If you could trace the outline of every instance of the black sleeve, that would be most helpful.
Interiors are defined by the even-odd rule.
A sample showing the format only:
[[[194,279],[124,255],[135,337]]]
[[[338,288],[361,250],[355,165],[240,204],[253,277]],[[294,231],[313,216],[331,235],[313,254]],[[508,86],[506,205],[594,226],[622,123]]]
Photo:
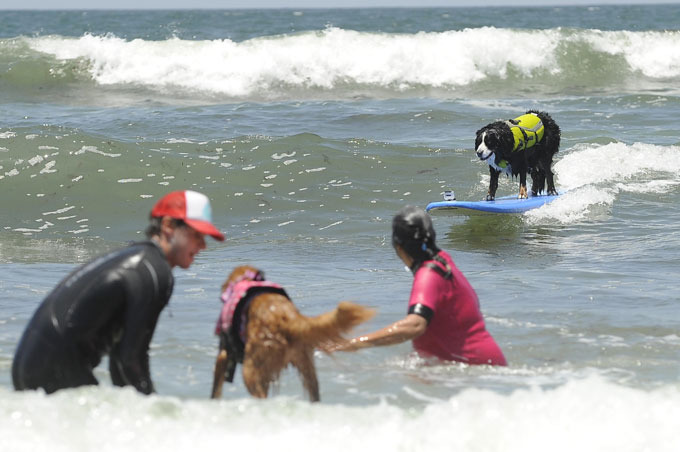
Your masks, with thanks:
[[[150,344],[160,313],[167,303],[171,289],[171,273],[169,279],[162,274],[170,271],[154,265],[144,259],[135,270],[126,274],[127,303],[122,338],[110,354],[110,371],[113,384],[118,386],[133,385],[140,393],[149,394],[155,391],[150,374],[148,353]],[[170,280],[170,287],[166,284]]]
[[[420,316],[424,318],[428,325],[434,315],[434,311],[430,308],[420,303],[418,303],[411,306],[408,311],[408,314],[415,314]]]

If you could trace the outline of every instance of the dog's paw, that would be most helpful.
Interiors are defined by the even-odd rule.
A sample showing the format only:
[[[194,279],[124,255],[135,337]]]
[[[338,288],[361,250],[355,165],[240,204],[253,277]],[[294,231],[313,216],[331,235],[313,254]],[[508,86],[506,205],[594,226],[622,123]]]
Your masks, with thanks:
[[[483,199],[486,201],[493,201],[495,198],[495,196],[490,194],[486,194],[488,195]]]
[[[528,198],[528,194],[527,189],[525,186],[521,186],[519,192],[518,199],[526,199]]]

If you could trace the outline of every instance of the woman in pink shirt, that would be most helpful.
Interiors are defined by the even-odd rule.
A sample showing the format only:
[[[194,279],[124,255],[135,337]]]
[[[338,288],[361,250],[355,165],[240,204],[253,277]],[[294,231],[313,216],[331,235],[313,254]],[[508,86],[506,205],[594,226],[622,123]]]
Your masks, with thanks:
[[[429,215],[421,209],[413,206],[406,206],[394,217],[392,240],[396,253],[415,275],[406,317],[377,331],[352,339],[336,350],[351,351],[373,346],[391,345],[411,340],[416,351],[423,357],[435,357],[445,361],[456,361],[471,364],[507,365],[504,355],[486,328],[475,291],[454,263],[448,253],[439,249],[435,243],[436,234]]]

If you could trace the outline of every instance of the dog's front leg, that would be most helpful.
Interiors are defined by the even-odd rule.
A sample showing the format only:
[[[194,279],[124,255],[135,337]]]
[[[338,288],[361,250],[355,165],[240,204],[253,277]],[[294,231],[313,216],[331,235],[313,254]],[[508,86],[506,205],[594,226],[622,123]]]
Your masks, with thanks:
[[[226,370],[227,370],[228,358],[226,349],[220,348],[215,364],[213,384],[211,398],[220,398],[222,394],[222,389],[225,379]]]
[[[492,201],[495,199],[495,195],[498,187],[498,182],[500,171],[493,168],[493,167],[489,166],[490,174],[490,181],[489,186],[488,193],[486,197],[486,201]]]
[[[524,171],[520,171],[520,188],[518,198],[521,199],[527,199],[528,197],[526,183],[526,170],[522,170]]]

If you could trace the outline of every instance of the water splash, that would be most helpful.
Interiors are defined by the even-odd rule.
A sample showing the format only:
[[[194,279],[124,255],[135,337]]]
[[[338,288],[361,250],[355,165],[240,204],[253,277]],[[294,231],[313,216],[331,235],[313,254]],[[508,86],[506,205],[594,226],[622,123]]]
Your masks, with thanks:
[[[531,224],[539,224],[554,220],[567,224],[589,219],[612,207],[620,193],[654,194],[668,193],[680,185],[680,146],[660,146],[642,143],[627,144],[623,143],[613,143],[602,146],[580,145],[575,147],[553,166],[560,188],[566,191],[564,196],[550,204],[525,214]]]

